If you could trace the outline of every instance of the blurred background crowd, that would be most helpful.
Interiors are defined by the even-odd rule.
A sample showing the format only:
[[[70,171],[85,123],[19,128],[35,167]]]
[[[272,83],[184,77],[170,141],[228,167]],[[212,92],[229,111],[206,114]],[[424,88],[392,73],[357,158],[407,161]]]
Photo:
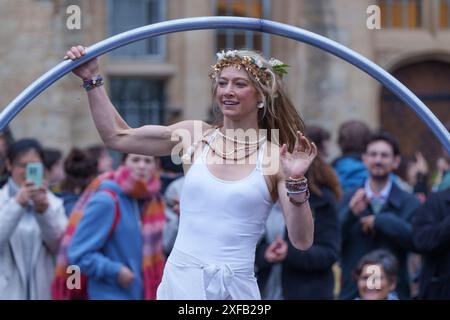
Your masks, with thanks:
[[[401,147],[393,135],[385,131],[372,131],[363,121],[351,120],[340,125],[337,144],[343,153],[330,163],[326,161],[332,136],[326,129],[315,125],[307,126],[306,135],[318,145],[319,154],[307,174],[311,195],[310,203],[315,221],[314,244],[308,251],[296,250],[288,239],[279,203],[274,205],[256,250],[255,270],[263,299],[450,299],[450,156],[443,148],[436,162],[432,164],[419,151],[411,160],[401,156]],[[153,261],[149,268],[162,268],[176,238],[180,211],[179,202],[184,178],[181,166],[173,164],[171,157],[158,158],[138,155],[123,155],[121,163],[115,167],[109,152],[102,145],[72,149],[65,157],[60,150],[43,147],[38,140],[29,138],[14,140],[7,129],[1,136],[2,187],[0,191],[0,290],[2,298],[30,299],[73,298],[55,293],[55,281],[68,270],[57,269],[74,263],[89,277],[89,299],[137,299],[150,298],[158,286],[147,282],[142,269],[145,261]],[[32,163],[42,163],[45,170],[45,182],[37,191],[26,180],[26,165]],[[153,232],[150,242],[140,231],[147,223]],[[142,252],[143,245],[151,248],[152,256],[148,260]],[[158,284],[159,277],[152,280]]]

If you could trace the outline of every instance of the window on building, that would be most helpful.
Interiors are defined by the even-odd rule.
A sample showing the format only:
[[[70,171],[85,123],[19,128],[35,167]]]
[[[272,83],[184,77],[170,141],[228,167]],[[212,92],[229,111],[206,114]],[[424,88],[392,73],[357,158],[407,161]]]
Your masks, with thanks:
[[[110,96],[112,102],[122,117],[130,126],[134,128],[149,124],[164,124],[164,82],[157,80],[152,80],[143,78],[123,77],[110,77]],[[118,166],[121,161],[121,153],[113,151],[111,152],[114,162],[114,166]]]
[[[440,28],[450,28],[450,0],[440,0],[439,13],[439,24]]]
[[[379,0],[379,4],[381,12],[381,20],[382,28],[400,28],[411,29],[418,28],[422,27],[422,15],[423,9],[421,0]]]
[[[148,124],[164,124],[164,85],[163,81],[129,77],[112,77],[110,80],[110,94],[112,102],[116,107],[123,118],[132,127],[137,127]]]
[[[262,52],[266,55],[270,55],[270,36],[269,34],[243,30],[225,29],[218,29],[216,39],[216,51],[233,48],[240,49],[240,48],[253,49]],[[213,7],[216,10],[215,15],[222,16],[235,16],[257,18],[269,19],[270,7],[270,0],[212,0],[214,4]]]
[[[139,27],[163,21],[165,20],[166,1],[162,0],[108,0],[108,19],[109,35],[115,35]],[[165,55],[165,36],[159,36],[146,39],[125,46],[111,52],[111,57],[148,57],[162,59]]]

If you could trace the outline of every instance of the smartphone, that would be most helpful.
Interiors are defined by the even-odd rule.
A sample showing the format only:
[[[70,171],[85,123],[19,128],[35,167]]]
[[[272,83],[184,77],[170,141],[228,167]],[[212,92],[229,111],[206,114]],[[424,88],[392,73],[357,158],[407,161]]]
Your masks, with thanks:
[[[43,185],[43,174],[44,176],[43,164],[39,162],[34,162],[36,163],[28,163],[26,167],[26,180],[33,182],[35,186],[40,187]]]

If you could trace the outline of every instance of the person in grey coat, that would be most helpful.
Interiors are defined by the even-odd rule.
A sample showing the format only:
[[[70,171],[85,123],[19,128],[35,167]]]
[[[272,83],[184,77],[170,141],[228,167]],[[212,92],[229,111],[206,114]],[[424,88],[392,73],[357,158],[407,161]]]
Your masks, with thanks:
[[[44,187],[38,187],[31,182],[26,180],[26,167],[28,163],[42,163],[42,149],[39,143],[33,139],[22,139],[13,144],[8,151],[7,166],[10,176],[6,184],[0,191],[0,300],[9,299],[51,299],[51,283],[54,271],[55,259],[59,244],[67,223],[62,201]]]

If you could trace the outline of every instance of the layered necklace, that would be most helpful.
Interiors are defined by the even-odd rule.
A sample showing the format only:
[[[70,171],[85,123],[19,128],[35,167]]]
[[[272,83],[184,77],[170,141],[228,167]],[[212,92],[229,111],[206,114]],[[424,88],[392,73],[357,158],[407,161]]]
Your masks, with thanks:
[[[240,160],[247,158],[258,150],[262,144],[266,139],[265,135],[259,139],[254,141],[240,140],[235,137],[231,137],[226,135],[219,130],[221,129],[217,129],[218,135],[223,139],[220,141],[225,141],[226,150],[222,151],[223,144],[218,146],[215,138],[213,143],[209,143],[205,138],[202,142],[204,142],[209,146],[212,152],[220,157],[225,160],[231,160],[235,161]],[[229,147],[226,143],[227,140],[233,143],[233,146],[230,151],[228,151]]]

